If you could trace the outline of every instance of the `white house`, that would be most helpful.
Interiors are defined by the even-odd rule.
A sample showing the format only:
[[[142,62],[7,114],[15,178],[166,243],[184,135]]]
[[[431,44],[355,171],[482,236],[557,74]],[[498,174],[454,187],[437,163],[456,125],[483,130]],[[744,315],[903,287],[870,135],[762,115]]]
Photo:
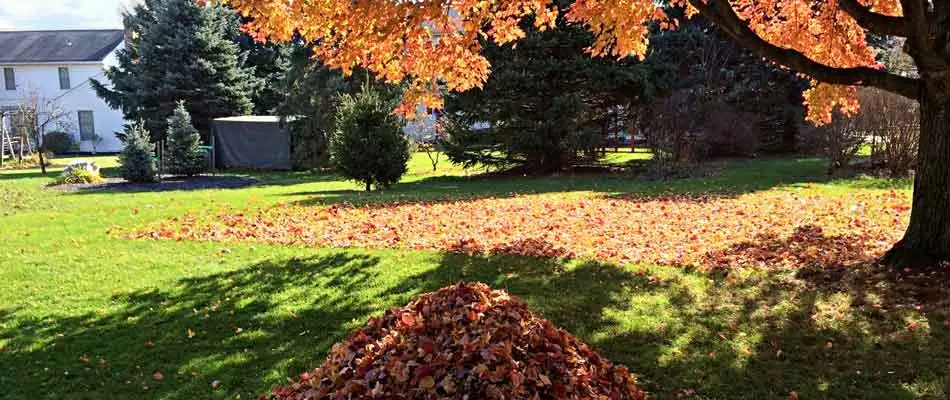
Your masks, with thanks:
[[[121,111],[110,108],[95,92],[89,84],[90,79],[105,81],[103,69],[116,64],[116,51],[124,45],[124,32],[120,30],[57,30],[53,31],[0,31],[0,108],[11,110],[29,97],[36,98],[41,110],[43,104],[55,104],[65,116],[46,127],[46,131],[61,131],[71,134],[82,152],[116,152],[121,150],[121,143],[114,134],[122,131],[125,123]]]

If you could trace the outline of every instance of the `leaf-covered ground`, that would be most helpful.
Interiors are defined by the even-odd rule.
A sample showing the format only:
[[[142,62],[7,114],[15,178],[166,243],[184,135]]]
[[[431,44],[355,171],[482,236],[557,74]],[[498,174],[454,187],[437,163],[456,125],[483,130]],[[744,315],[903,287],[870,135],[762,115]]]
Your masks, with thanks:
[[[864,198],[870,207],[893,188],[905,200],[910,188],[909,180],[845,179],[823,182],[826,162],[813,159],[730,160],[717,175],[664,183],[621,177],[564,176],[541,178],[482,179],[443,161],[434,174],[424,155],[415,156],[405,179],[390,190],[370,193],[329,173],[249,173],[262,184],[245,189],[123,193],[64,193],[42,189],[51,179],[36,170],[0,172],[0,265],[0,399],[253,399],[322,363],[335,344],[390,308],[407,304],[413,296],[464,281],[484,282],[524,300],[532,312],[566,330],[607,358],[628,367],[652,400],[785,400],[793,390],[802,399],[922,400],[950,398],[950,275],[907,276],[870,267],[770,269],[744,268],[709,271],[658,265],[627,265],[597,260],[474,254],[433,250],[331,248],[304,244],[291,246],[254,241],[126,240],[123,235],[186,215],[202,215],[203,224],[219,215],[252,214],[288,202],[315,213],[333,205],[353,212],[448,201],[546,201],[641,202],[675,198],[675,194],[696,193],[718,202],[767,195],[772,188],[807,197],[827,197],[849,214],[851,198]],[[815,225],[823,228],[821,239],[833,233],[812,219],[787,225],[772,246],[780,248],[798,226],[801,238],[815,238]],[[108,176],[114,176],[115,157],[98,157]],[[729,242],[766,243],[755,237],[736,237]],[[747,193],[739,197],[722,197],[724,193]]]
[[[340,205],[313,207],[285,205],[257,210],[226,211],[211,216],[195,214],[171,218],[132,233],[131,237],[231,242],[252,241],[280,244],[305,244],[323,247],[353,247],[434,250],[489,255],[494,254],[578,258],[641,264],[679,265],[706,268],[747,266],[769,268],[854,265],[875,259],[900,238],[909,213],[910,197],[894,191],[831,196],[807,190],[771,190],[732,197],[718,196],[605,197],[600,195],[526,196],[459,201],[356,206]]]

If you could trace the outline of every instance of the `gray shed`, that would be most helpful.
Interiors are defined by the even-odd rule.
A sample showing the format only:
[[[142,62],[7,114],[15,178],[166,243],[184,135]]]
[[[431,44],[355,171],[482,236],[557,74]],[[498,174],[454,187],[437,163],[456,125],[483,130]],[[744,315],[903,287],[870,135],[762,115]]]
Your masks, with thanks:
[[[291,169],[292,165],[290,157],[290,136],[286,126],[280,120],[278,116],[239,116],[215,119],[213,124],[215,144],[215,152],[218,165],[228,168],[241,168],[283,170]]]

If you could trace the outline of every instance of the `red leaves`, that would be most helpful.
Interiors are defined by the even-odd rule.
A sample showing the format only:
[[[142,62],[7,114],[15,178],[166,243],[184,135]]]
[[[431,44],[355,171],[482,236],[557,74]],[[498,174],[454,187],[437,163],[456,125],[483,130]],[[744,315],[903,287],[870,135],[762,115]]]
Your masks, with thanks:
[[[165,221],[135,233],[132,237],[171,240],[253,241],[283,244],[306,244],[315,246],[426,249],[478,254],[511,254],[545,257],[575,257],[621,262],[713,267],[801,267],[815,265],[849,265],[873,260],[901,237],[909,214],[910,199],[902,193],[863,193],[839,196],[816,193],[815,189],[801,192],[773,190],[730,198],[676,197],[649,199],[617,199],[571,196],[527,196],[438,203],[393,204],[389,205],[312,207],[280,206],[258,211],[226,212],[206,217],[186,216]]]
[[[380,318],[373,318],[347,341],[334,345],[324,364],[289,386],[275,389],[266,399],[282,400],[399,398],[407,399],[454,398],[485,399],[520,399],[543,398],[572,399],[644,399],[644,393],[637,388],[635,379],[623,366],[614,366],[568,333],[533,315],[524,303],[501,291],[494,291],[484,284],[461,283],[416,298],[405,307],[391,310]],[[482,316],[474,321],[468,317],[472,312]],[[405,324],[407,315],[413,316],[411,324]]]

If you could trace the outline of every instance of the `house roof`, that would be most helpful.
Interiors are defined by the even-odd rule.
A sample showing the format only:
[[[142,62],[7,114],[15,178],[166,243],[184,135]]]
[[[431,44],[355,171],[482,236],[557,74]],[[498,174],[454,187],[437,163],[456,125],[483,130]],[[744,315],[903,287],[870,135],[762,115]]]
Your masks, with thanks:
[[[92,62],[101,61],[124,40],[124,34],[123,30],[51,30],[49,31],[6,31],[0,32],[0,64],[7,63],[85,62]]]

